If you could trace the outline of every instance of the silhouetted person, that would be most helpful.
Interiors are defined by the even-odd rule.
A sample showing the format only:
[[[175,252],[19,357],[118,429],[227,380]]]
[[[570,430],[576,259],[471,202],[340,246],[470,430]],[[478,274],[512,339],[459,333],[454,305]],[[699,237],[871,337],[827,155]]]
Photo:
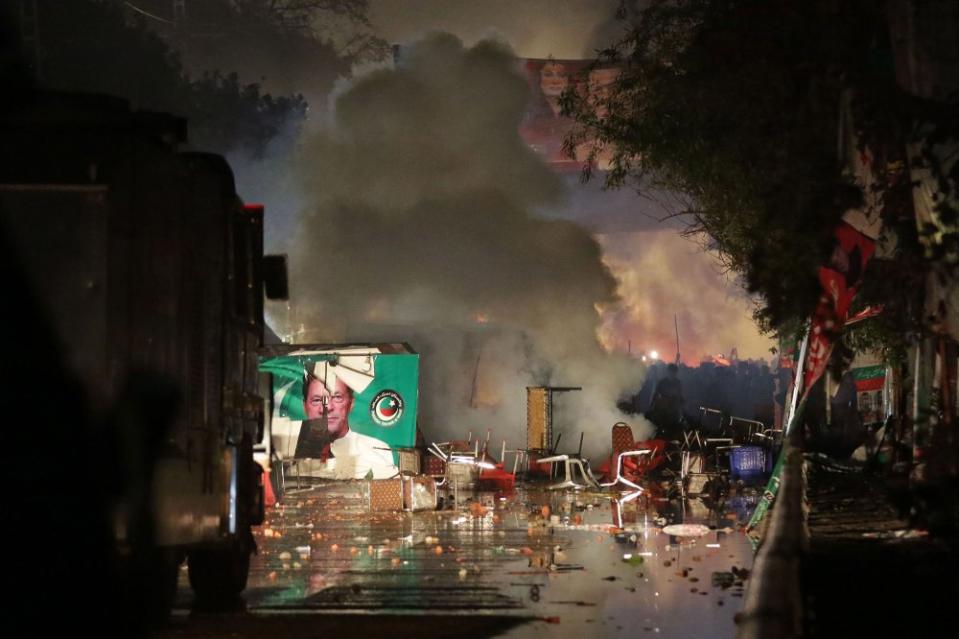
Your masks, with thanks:
[[[676,439],[682,426],[683,408],[682,386],[678,376],[678,367],[674,364],[669,364],[667,368],[667,375],[658,382],[653,397],[650,418],[658,427],[658,437],[669,440]]]

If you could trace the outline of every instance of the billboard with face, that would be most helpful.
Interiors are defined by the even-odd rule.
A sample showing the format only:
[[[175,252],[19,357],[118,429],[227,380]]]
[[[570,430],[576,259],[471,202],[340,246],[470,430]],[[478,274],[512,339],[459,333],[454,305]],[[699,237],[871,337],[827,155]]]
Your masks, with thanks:
[[[604,149],[596,148],[596,142],[592,140],[584,141],[573,149],[573,158],[563,152],[564,138],[578,126],[572,119],[562,114],[560,99],[564,92],[571,90],[582,97],[601,120],[607,114],[610,90],[621,71],[615,67],[590,68],[594,62],[586,60],[525,59],[522,64],[530,89],[530,103],[520,129],[520,136],[557,171],[580,171],[592,150],[594,152],[594,169],[607,170],[611,155]]]
[[[611,63],[598,64],[594,59],[557,59],[551,58],[516,58],[516,70],[526,77],[529,87],[529,101],[519,128],[519,133],[524,142],[558,172],[580,172],[588,160],[593,170],[608,171],[612,160],[612,150],[594,138],[582,139],[568,155],[563,149],[564,141],[569,133],[579,128],[574,120],[562,114],[561,97],[569,89],[600,121],[607,115],[613,87],[621,75],[621,67]],[[394,62],[402,61],[407,46],[399,45],[394,48]]]
[[[371,346],[336,346],[296,349],[285,353],[261,357],[260,370],[272,375],[273,406],[271,424],[272,448],[281,459],[309,460],[310,475],[342,479],[385,478],[398,473],[398,449],[411,447],[415,445],[419,356],[404,345],[375,345]]]

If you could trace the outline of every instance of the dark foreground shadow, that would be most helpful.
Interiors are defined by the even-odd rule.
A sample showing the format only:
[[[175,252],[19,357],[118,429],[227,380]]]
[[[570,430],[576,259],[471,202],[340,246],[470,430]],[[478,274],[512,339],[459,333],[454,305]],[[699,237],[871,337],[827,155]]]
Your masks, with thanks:
[[[528,618],[509,616],[414,615],[324,614],[287,614],[192,615],[188,618],[173,619],[168,627],[153,634],[156,639],[212,639],[220,637],[235,639],[261,639],[266,636],[275,639],[341,636],[360,637],[366,639],[416,637],[428,636],[432,639],[461,639],[465,637],[495,637],[518,625],[529,622]]]

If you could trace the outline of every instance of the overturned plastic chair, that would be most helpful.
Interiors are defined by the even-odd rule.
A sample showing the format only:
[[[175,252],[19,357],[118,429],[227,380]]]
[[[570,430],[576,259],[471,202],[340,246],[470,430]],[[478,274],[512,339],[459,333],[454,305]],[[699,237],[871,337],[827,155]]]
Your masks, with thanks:
[[[611,487],[620,484],[640,493],[644,491],[642,487],[624,475],[624,460],[628,458],[638,458],[640,467],[647,465],[656,449],[652,448],[646,448],[644,449],[622,451],[616,455],[615,466],[615,472],[613,480],[609,482],[601,483],[600,486],[605,487]]]
[[[610,469],[607,473],[607,478],[612,477],[612,481],[601,483],[601,487],[609,487],[621,484],[635,491],[643,490],[636,482],[639,475],[644,474],[657,448],[638,444],[633,438],[633,432],[631,426],[625,422],[617,422],[612,426],[611,435],[613,453],[610,463]],[[626,460],[635,458],[637,463],[631,465],[634,467],[628,470]]]
[[[537,463],[563,463],[564,473],[564,480],[549,486],[550,489],[554,489],[575,488],[580,489],[588,486],[599,487],[600,485],[591,472],[588,461],[578,456],[574,456],[567,454],[561,454],[539,459]],[[574,469],[578,469],[580,476],[584,479],[584,484],[577,483],[574,479],[575,476]]]
[[[592,473],[588,460],[582,457],[583,433],[581,433],[579,448],[576,454],[560,454],[538,459],[538,463],[563,464],[564,472],[564,481],[550,485],[549,489],[563,489],[568,488],[581,489],[588,486],[597,488],[601,486]],[[580,484],[575,481],[575,469],[578,469],[580,475],[583,479],[584,484]]]

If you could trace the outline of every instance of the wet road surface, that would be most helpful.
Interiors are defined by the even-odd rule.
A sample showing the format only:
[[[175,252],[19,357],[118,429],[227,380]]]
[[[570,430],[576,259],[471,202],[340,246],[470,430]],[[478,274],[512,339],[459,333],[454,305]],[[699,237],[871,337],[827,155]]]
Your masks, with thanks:
[[[265,636],[283,637],[321,635],[342,629],[365,636],[533,637],[547,631],[553,636],[624,636],[649,635],[729,637],[735,634],[734,616],[742,604],[744,569],[752,565],[752,547],[740,528],[751,506],[743,497],[732,497],[712,511],[701,500],[669,501],[652,496],[616,505],[607,493],[561,492],[523,486],[511,495],[460,492],[461,506],[450,510],[409,513],[369,513],[365,482],[322,484],[288,494],[255,532],[259,553],[253,558],[243,614],[209,616],[189,613],[192,598],[184,569],[181,575],[176,617],[162,637]],[[704,524],[712,529],[697,537],[678,537],[663,533],[662,526],[675,523]]]

